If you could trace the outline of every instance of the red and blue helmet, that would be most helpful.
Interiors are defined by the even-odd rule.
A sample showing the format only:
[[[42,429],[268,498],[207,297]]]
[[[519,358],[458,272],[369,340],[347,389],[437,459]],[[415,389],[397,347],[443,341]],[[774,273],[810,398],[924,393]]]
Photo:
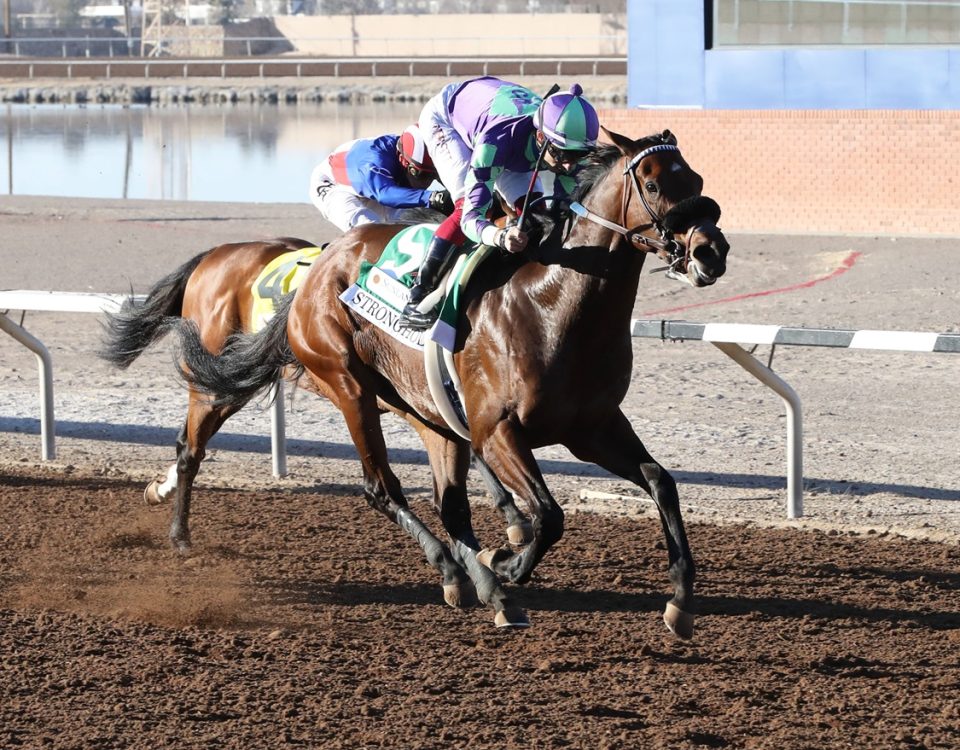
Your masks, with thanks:
[[[582,87],[578,84],[573,84],[568,92],[554,94],[546,98],[534,114],[533,119],[534,124],[544,135],[549,142],[559,149],[575,151],[589,151],[595,148],[599,132],[599,119],[595,109],[582,95]]]
[[[402,167],[415,177],[422,173],[435,174],[436,170],[426,146],[425,140],[418,126],[414,124],[405,129],[398,140],[397,144],[398,158]]]

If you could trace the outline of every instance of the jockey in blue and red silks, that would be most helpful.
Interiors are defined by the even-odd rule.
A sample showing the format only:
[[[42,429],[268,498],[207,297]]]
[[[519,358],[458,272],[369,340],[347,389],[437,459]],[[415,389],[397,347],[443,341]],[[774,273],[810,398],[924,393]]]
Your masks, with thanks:
[[[568,92],[555,94],[543,99],[524,87],[489,76],[448,85],[425,105],[418,122],[440,179],[454,200],[454,211],[439,226],[427,252],[403,315],[406,326],[421,329],[432,326],[436,314],[420,311],[417,306],[432,291],[465,238],[512,252],[522,252],[529,238],[516,226],[499,229],[487,219],[497,191],[519,211],[542,147],[546,148],[543,164],[556,175],[552,198],[566,198],[577,184],[573,173],[580,161],[595,148],[600,126],[595,108],[582,96],[582,88],[575,83]]]
[[[324,217],[343,231],[367,223],[407,223],[421,218],[407,214],[411,208],[428,207],[449,215],[454,207],[448,191],[428,189],[436,178],[436,171],[418,127],[414,124],[399,135],[386,135],[371,139],[358,139],[342,144],[313,169],[310,181],[310,199]]]

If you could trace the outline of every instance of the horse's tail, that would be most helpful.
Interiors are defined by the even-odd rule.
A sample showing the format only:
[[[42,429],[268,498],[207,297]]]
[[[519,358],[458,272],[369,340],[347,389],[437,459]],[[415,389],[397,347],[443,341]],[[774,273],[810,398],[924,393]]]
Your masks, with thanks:
[[[196,256],[156,283],[142,302],[138,302],[132,297],[127,298],[116,313],[108,314],[104,325],[105,331],[101,349],[97,352],[98,356],[124,370],[151,345],[165,334],[181,315],[184,292],[188,280],[201,261],[210,251],[206,251]]]
[[[242,406],[258,393],[279,380],[285,367],[296,363],[299,367],[292,377],[298,377],[303,368],[297,362],[291,350],[287,336],[287,321],[294,294],[290,293],[279,302],[274,316],[259,333],[237,333],[229,337],[219,355],[212,354],[203,346],[198,329],[193,321],[182,320],[177,327],[180,346],[181,375],[191,386],[216,397],[214,404],[221,406]]]

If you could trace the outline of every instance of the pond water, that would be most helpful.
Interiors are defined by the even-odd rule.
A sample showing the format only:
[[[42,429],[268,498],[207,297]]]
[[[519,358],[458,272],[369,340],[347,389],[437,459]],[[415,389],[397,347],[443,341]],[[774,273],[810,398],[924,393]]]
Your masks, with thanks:
[[[270,105],[186,105],[179,107],[100,105],[0,105],[0,195],[25,195],[244,202],[306,202],[309,176],[313,166],[343,141],[398,132],[418,118],[421,103],[402,103]]]

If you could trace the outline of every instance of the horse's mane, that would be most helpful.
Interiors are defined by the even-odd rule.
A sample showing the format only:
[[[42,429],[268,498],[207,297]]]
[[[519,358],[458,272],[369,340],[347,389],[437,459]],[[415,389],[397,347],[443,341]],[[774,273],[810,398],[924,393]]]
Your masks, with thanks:
[[[601,144],[583,161],[580,169],[577,173],[578,186],[571,198],[575,201],[582,201],[624,154],[613,144]],[[654,145],[669,143],[675,144],[676,140],[669,131],[665,131],[641,138],[635,144],[639,151]]]
[[[572,196],[573,201],[582,201],[607,173],[613,165],[622,155],[621,151],[615,146],[610,144],[601,144],[588,156],[584,160],[580,168],[577,172],[577,187]]]

